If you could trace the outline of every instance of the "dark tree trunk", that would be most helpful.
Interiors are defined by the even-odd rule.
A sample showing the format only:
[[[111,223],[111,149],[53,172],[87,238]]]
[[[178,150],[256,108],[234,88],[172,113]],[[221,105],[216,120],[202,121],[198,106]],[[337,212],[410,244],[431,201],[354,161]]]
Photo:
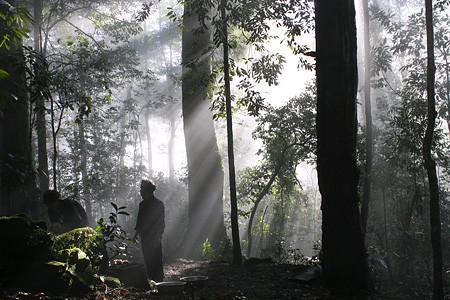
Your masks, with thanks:
[[[0,171],[1,175],[0,184],[0,215],[11,215],[19,213],[31,214],[32,192],[34,188],[34,179],[32,175],[30,123],[29,101],[26,93],[23,54],[21,50],[22,46],[18,44],[13,44],[9,50],[5,47],[0,47],[0,68],[10,74],[10,79],[0,79],[0,91],[2,99],[2,117],[0,121]],[[0,18],[0,29],[8,28],[4,20]],[[15,5],[15,1],[9,1],[10,5]],[[3,36],[4,32],[0,32],[0,36]]]
[[[339,287],[359,289],[367,289],[371,287],[367,258],[360,223],[359,202],[357,190],[358,182],[358,172],[356,164],[356,136],[357,130],[356,107],[357,79],[355,10],[353,0],[337,1],[325,1],[315,0],[316,20],[317,86],[317,136],[318,140],[317,163],[319,186],[322,197],[322,212],[323,216],[322,231],[322,259],[324,281],[327,286],[334,288]]]
[[[221,12],[222,28],[223,59],[224,73],[225,94],[226,108],[227,130],[229,176],[231,210],[231,223],[233,247],[233,265],[240,265],[242,262],[242,257],[239,234],[238,212],[235,171],[234,152],[232,117],[231,93],[230,88],[229,52],[227,26],[227,21],[226,10],[227,0],[221,0],[220,7]]]
[[[214,247],[220,242],[226,239],[223,211],[223,186],[224,174],[222,169],[221,158],[219,154],[212,116],[206,96],[206,83],[211,71],[210,57],[206,50],[210,45],[210,28],[203,28],[203,33],[193,33],[194,29],[199,28],[198,16],[191,11],[190,1],[187,2],[183,19],[184,29],[182,39],[183,79],[182,86],[182,104],[184,131],[187,156],[188,171],[189,207],[188,216],[189,220],[187,230],[182,244],[181,255],[191,257],[199,257],[201,253],[201,247],[207,237]]]
[[[444,299],[443,290],[442,265],[441,232],[439,192],[438,178],[436,172],[436,164],[432,157],[432,148],[436,117],[437,116],[435,100],[435,76],[434,41],[433,16],[432,0],[425,0],[426,16],[427,38],[427,96],[428,100],[427,121],[427,126],[423,143],[423,156],[428,177],[430,196],[430,215],[431,237],[433,256],[433,299],[437,300]]]

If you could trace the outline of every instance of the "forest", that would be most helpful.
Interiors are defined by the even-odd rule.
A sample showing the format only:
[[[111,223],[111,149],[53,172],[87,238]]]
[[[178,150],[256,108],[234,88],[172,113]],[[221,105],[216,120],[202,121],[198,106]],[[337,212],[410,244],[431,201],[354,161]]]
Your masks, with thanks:
[[[101,0],[0,0],[0,254],[0,299],[450,299],[450,0]],[[142,246],[134,237],[142,193],[141,179],[156,183],[155,195],[165,206],[165,227],[161,242],[165,285],[146,279]],[[86,212],[88,226],[66,231],[56,230],[43,192],[57,190],[62,198],[76,200]],[[207,283],[183,281],[182,276],[201,276]]]

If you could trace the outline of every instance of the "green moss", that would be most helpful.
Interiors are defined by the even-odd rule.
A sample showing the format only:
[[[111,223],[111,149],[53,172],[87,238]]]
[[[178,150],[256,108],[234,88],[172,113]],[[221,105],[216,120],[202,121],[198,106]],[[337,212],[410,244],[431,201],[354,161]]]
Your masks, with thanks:
[[[59,235],[54,238],[54,248],[57,253],[65,249],[78,248],[86,254],[89,259],[92,266],[96,272],[101,272],[107,268],[108,264],[108,257],[106,248],[103,242],[103,237],[93,229],[88,227],[83,228],[78,228],[68,232]]]

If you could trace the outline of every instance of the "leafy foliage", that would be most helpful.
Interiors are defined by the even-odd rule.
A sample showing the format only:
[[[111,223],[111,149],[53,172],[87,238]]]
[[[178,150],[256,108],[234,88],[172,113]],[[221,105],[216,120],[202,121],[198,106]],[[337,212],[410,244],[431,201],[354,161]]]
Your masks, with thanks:
[[[213,261],[217,261],[230,260],[231,258],[231,245],[229,242],[220,244],[216,247],[213,246],[207,237],[205,241],[202,245],[202,259],[204,260]]]
[[[61,277],[65,278],[70,289],[74,291],[80,292],[93,290],[95,284],[101,282],[95,275],[95,272],[91,265],[91,262],[88,256],[80,249],[75,247],[73,248],[60,250],[57,254],[58,259],[60,262],[57,261],[48,263],[52,264],[61,265],[60,261],[65,268],[65,269]]]
[[[235,75],[240,79],[236,85],[238,89],[237,97],[232,97],[238,108],[245,108],[251,116],[257,116],[261,110],[265,109],[264,98],[255,87],[255,83],[266,82],[269,86],[278,84],[278,79],[286,59],[282,55],[269,53],[264,44],[276,38],[270,32],[270,23],[275,23],[276,27],[284,28],[288,46],[297,54],[309,52],[309,48],[298,41],[299,37],[305,33],[309,33],[314,29],[312,1],[260,1],[256,2],[244,0],[227,1],[227,14],[226,19],[231,33],[228,39],[229,46],[233,52],[230,61],[231,68],[230,75],[232,80]],[[220,6],[219,1],[193,1],[190,5],[190,12],[198,16],[199,26],[193,30],[194,35],[201,33],[211,24],[213,30],[212,47],[209,47],[191,61],[183,62],[184,65],[192,69],[198,59],[203,59],[204,55],[214,57],[222,43],[222,26],[221,19],[218,14],[210,15],[209,11]],[[209,96],[212,100],[212,107],[215,119],[223,118],[225,114],[224,80],[221,76],[223,66],[219,62],[211,74],[201,81],[203,85],[211,87]],[[239,57],[242,53],[242,44],[255,50],[255,57]],[[306,58],[300,58],[301,64],[310,70],[314,67]],[[179,23],[180,19],[172,9],[168,17]],[[187,72],[184,76],[197,76]],[[244,67],[239,66],[240,61],[244,61]],[[187,3],[179,1],[183,5]]]
[[[113,213],[111,212],[107,223],[102,217],[97,223],[98,225],[96,229],[97,232],[100,233],[103,238],[101,244],[105,245],[108,249],[110,253],[109,258],[112,259],[117,256],[126,256],[129,254],[127,250],[128,246],[129,240],[126,235],[126,233],[118,223],[118,219],[119,215],[129,216],[129,214],[125,210],[126,206],[118,207],[116,204],[112,203],[111,204],[114,209]]]
[[[248,234],[252,235],[254,230],[264,237],[266,231],[270,231],[273,236],[279,237],[285,235],[284,226],[290,214],[291,207],[300,202],[305,197],[297,190],[302,188],[301,184],[296,175],[299,164],[308,160],[312,162],[315,155],[315,141],[316,137],[315,128],[310,125],[315,123],[315,96],[314,89],[311,85],[307,92],[298,97],[292,99],[283,106],[278,108],[268,108],[265,114],[259,117],[258,124],[253,133],[254,138],[260,140],[263,145],[257,154],[261,156],[260,165],[245,168],[240,172],[240,176],[238,189],[241,205],[251,205],[251,212],[241,211],[241,215],[250,216]],[[274,197],[272,205],[274,212],[272,218],[272,226],[268,227],[264,219],[264,212],[259,222],[259,229],[252,229],[252,222],[259,204],[267,194]],[[249,248],[251,251],[251,244],[249,235]]]
[[[387,276],[394,281],[399,281],[405,284],[424,284],[421,279],[429,276],[428,270],[428,257],[421,255],[430,250],[427,241],[429,232],[428,217],[428,189],[422,157],[423,140],[426,124],[426,58],[424,38],[425,34],[425,18],[422,6],[409,1],[409,11],[399,10],[400,1],[389,6],[385,3],[374,4],[370,7],[372,36],[372,55],[373,59],[371,71],[373,93],[377,102],[375,129],[374,167],[372,178],[374,193],[367,240],[370,251],[371,265],[377,277]],[[436,77],[437,89],[442,97],[437,97],[437,108],[439,112],[433,143],[433,155],[441,171],[440,183],[447,182],[448,166],[447,158],[449,138],[446,108],[445,85],[448,66],[446,58],[448,51],[445,44],[448,37],[444,37],[448,24],[448,11],[436,9],[435,24],[436,32],[443,32],[436,35]],[[441,184],[441,196],[445,196],[448,192],[445,184]],[[364,160],[364,153],[360,151],[360,162]]]
[[[21,7],[15,7],[10,4],[6,1],[2,0],[0,3],[0,32],[2,32],[0,43],[0,48],[4,47],[9,50],[13,44],[20,44],[24,38],[29,38],[28,33],[31,31],[27,28],[32,22],[33,18],[27,10]]]

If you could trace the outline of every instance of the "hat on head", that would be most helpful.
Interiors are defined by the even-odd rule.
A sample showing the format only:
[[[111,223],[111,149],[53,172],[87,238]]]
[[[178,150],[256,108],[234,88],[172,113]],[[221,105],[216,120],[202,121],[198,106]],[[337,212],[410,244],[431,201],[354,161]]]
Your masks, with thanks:
[[[44,203],[49,203],[57,201],[60,199],[60,193],[58,191],[54,190],[48,190],[44,193],[43,197],[44,199]]]
[[[154,181],[148,180],[142,180],[141,183],[141,188],[150,190],[152,192],[156,190],[156,185],[152,182]]]

